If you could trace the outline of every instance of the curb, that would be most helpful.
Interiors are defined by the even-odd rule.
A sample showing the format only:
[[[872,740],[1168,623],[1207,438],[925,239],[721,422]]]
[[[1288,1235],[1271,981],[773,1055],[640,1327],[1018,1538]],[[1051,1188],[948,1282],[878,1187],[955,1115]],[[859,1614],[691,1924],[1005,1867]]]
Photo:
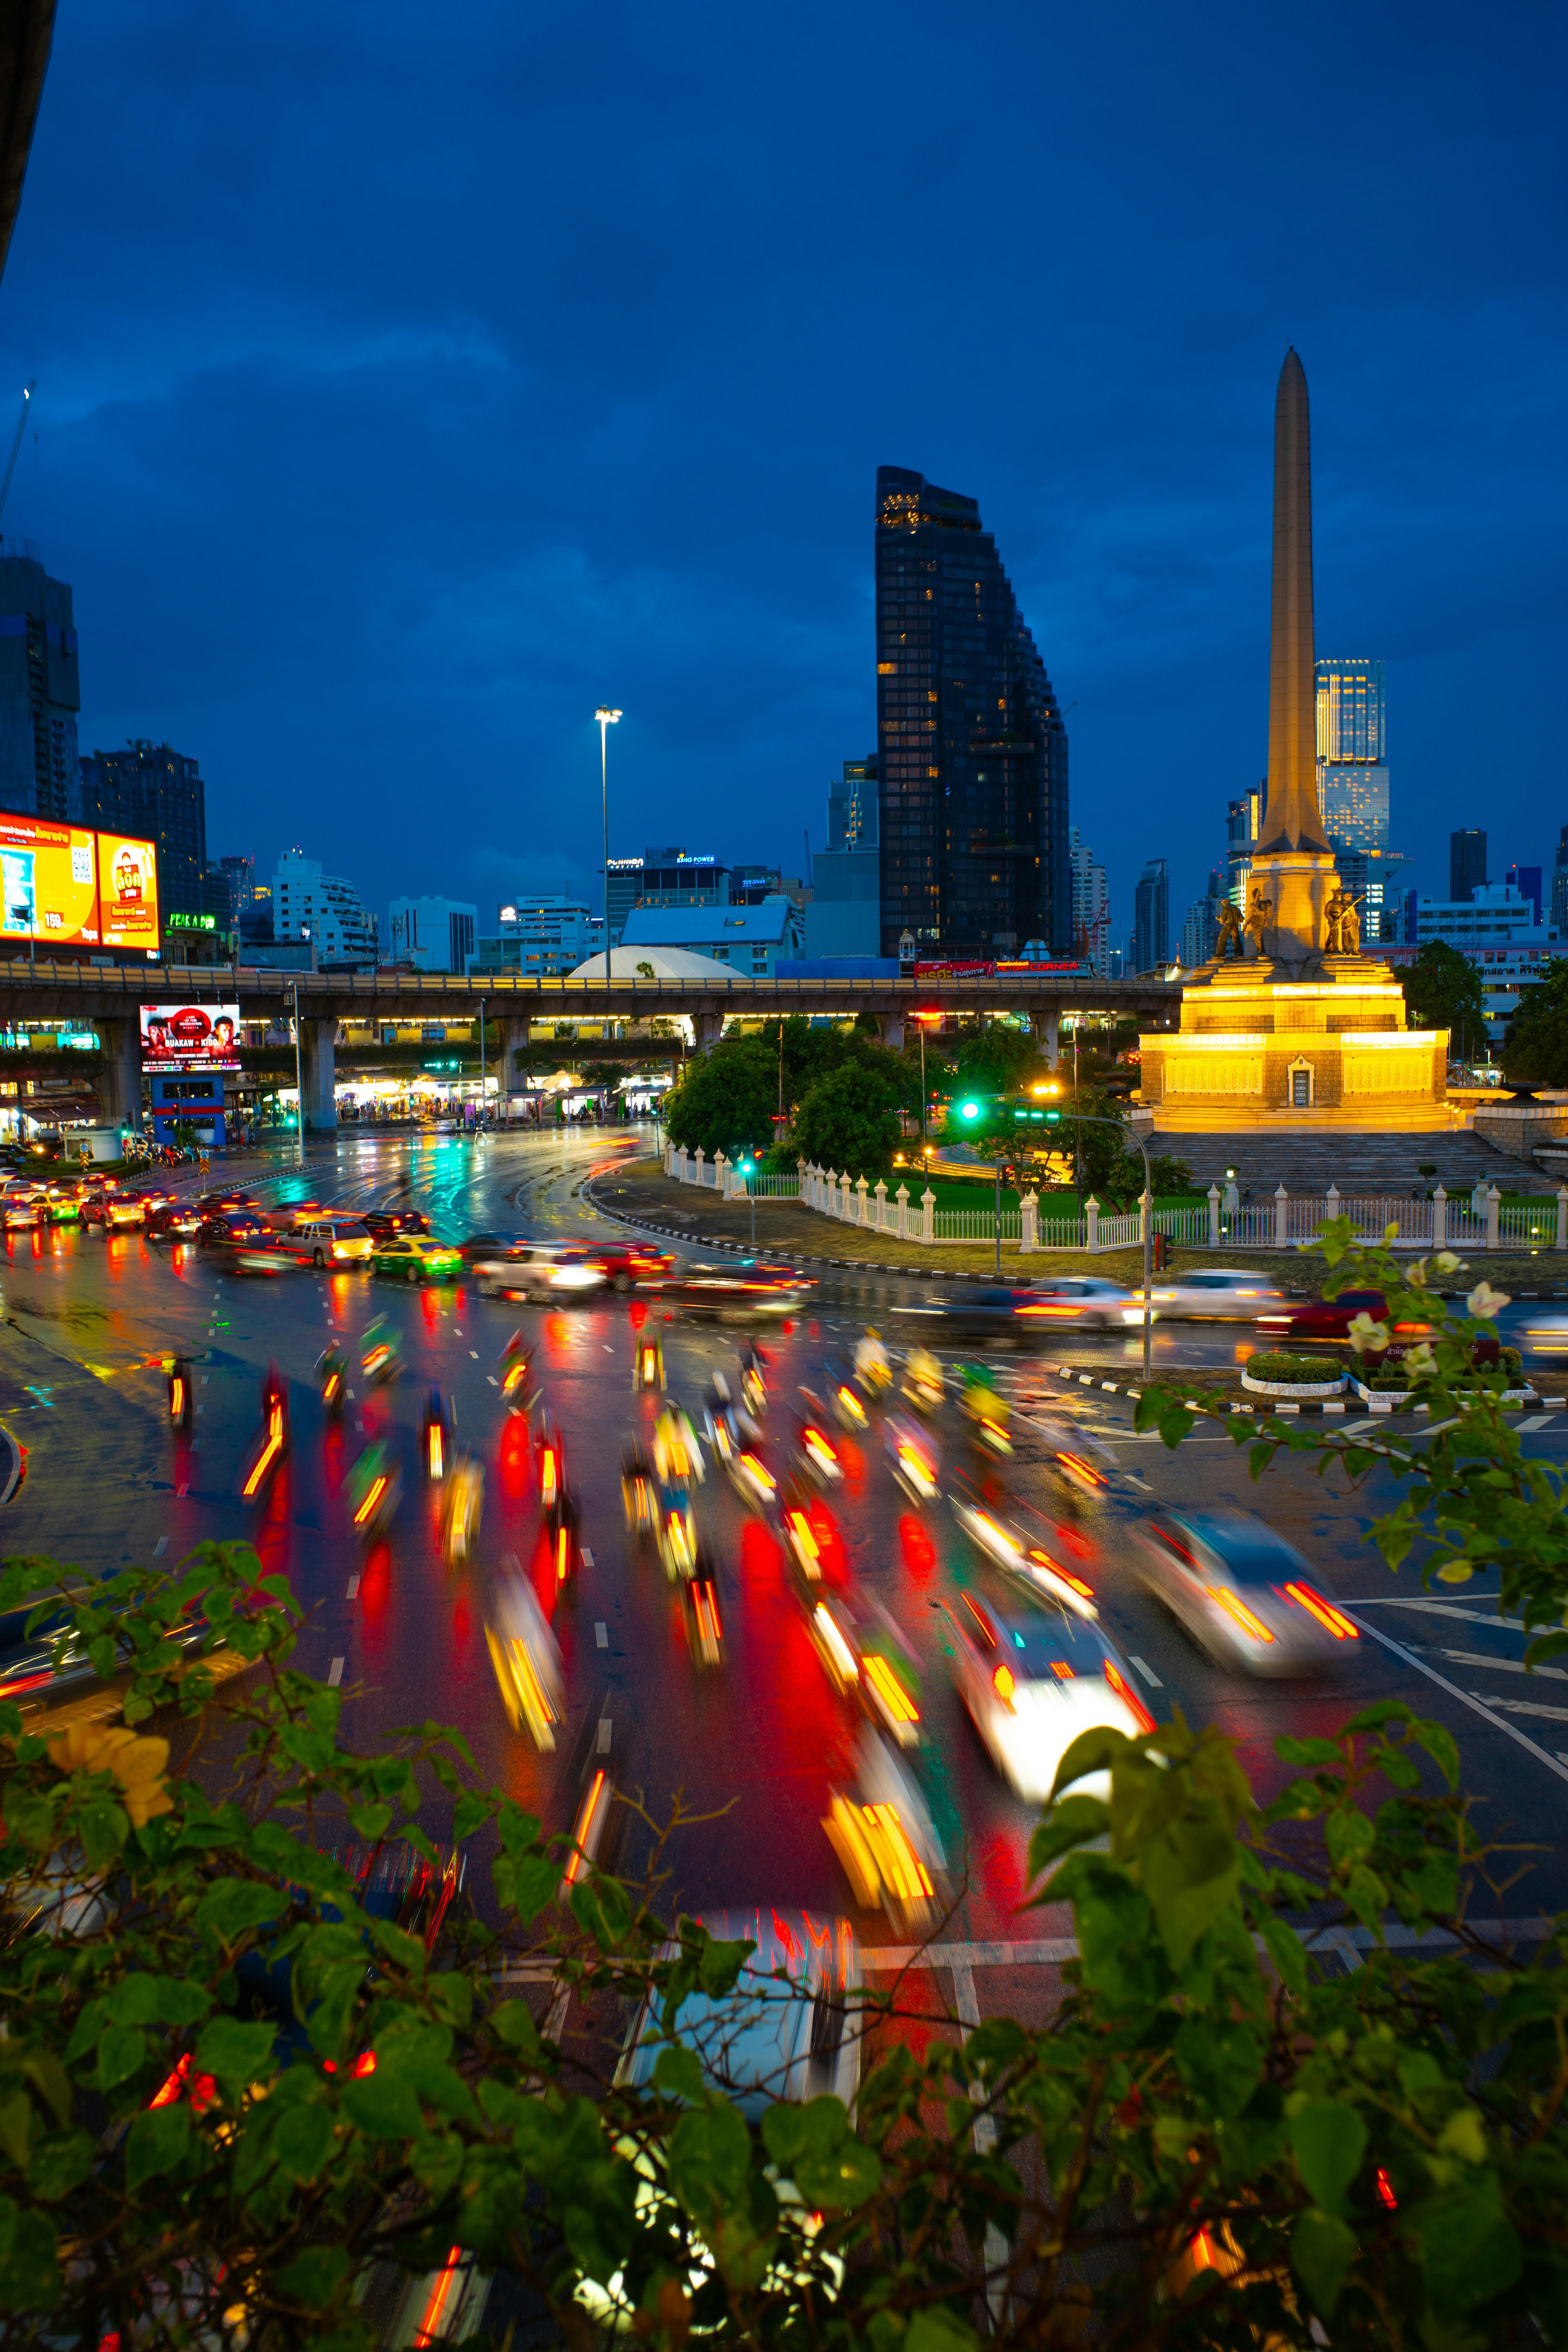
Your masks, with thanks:
[[[1058,1378],[1079,1386],[1137,1400],[1143,1391],[1131,1383],[1095,1379],[1094,1374],[1083,1372],[1071,1366],[1060,1365],[1055,1368]],[[1297,1402],[1274,1402],[1273,1413],[1299,1414],[1315,1409],[1326,1415],[1342,1415],[1348,1408],[1342,1399]],[[1568,1398],[1535,1398],[1532,1409],[1545,1412],[1568,1411]],[[1266,1418],[1268,1412],[1248,1402],[1232,1401],[1225,1408],[1231,1412],[1257,1414],[1261,1411]],[[1193,1409],[1202,1409],[1205,1400],[1183,1399],[1184,1403]],[[1416,1415],[1429,1413],[1430,1407],[1420,1403],[1410,1410]],[[1380,1409],[1373,1403],[1368,1410],[1374,1412]],[[1393,1407],[1384,1406],[1384,1412],[1392,1412]]]
[[[577,1192],[601,1214],[633,1230],[745,1256],[762,1254],[802,1266],[824,1265],[860,1272],[881,1272],[909,1279],[973,1281],[981,1278],[969,1270],[925,1267],[893,1263],[826,1257],[781,1247],[753,1252],[751,1244],[634,1217],[604,1202],[593,1188],[592,1180],[585,1178]]]

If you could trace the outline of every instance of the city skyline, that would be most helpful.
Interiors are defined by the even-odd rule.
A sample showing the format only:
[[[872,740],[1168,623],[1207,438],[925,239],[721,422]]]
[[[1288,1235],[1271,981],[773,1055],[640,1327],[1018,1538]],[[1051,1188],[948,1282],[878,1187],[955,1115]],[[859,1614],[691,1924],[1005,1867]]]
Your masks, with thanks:
[[[252,40],[219,17],[192,44],[171,0],[142,37],[99,0],[63,16],[0,312],[0,367],[39,386],[5,520],[76,593],[87,741],[170,740],[201,761],[220,855],[305,835],[376,904],[408,884],[380,809],[412,827],[437,794],[453,839],[441,888],[481,902],[517,880],[520,830],[537,886],[592,887],[594,703],[624,708],[611,763],[612,849],[657,835],[721,838],[737,790],[769,810],[774,858],[821,824],[821,777],[872,735],[872,589],[861,518],[877,466],[906,456],[978,499],[1061,698],[1074,745],[1071,820],[1100,845],[1119,928],[1147,856],[1170,855],[1174,905],[1201,891],[1214,845],[1162,838],[1163,796],[1234,798],[1262,772],[1266,735],[1255,620],[1267,572],[1268,386],[1286,342],[1303,352],[1318,401],[1318,634],[1325,646],[1373,647],[1396,680],[1400,779],[1433,818],[1413,879],[1441,891],[1441,836],[1467,821],[1484,741],[1494,835],[1517,857],[1546,860],[1563,812],[1531,813],[1550,784],[1559,472],[1547,394],[1561,342],[1550,104],[1564,35],[1544,22],[1477,58],[1457,21],[1426,19],[1416,71],[1400,10],[1354,33],[1360,76],[1379,107],[1374,155],[1331,103],[1331,67],[1262,23],[1192,36],[1146,9],[1118,26],[1044,26],[1018,6],[962,30],[917,6],[890,53],[880,22],[805,17],[715,45],[612,7],[593,45],[570,26],[542,38],[481,5],[461,50],[435,62],[402,19],[346,19],[304,69],[281,32]],[[821,367],[870,325],[894,182],[910,250],[1006,330],[928,333],[918,363]],[[949,100],[994,109],[994,179],[983,195],[905,163],[940,148],[944,109],[916,59],[940,36]],[[1080,97],[1044,149],[1031,129],[1064,80]],[[763,474],[810,484],[806,534]],[[151,128],[129,179],[118,161],[125,119]],[[1327,266],[1346,241],[1380,252],[1374,273]],[[1032,268],[1051,299],[1017,301]]]

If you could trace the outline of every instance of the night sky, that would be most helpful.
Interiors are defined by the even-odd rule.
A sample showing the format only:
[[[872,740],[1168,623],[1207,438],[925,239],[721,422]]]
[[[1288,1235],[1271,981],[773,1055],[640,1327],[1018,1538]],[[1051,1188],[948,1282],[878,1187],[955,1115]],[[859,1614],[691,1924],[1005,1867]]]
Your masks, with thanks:
[[[1145,856],[1171,858],[1173,929],[1224,846],[1224,806],[1265,768],[1271,404],[1285,345],[1301,352],[1313,401],[1318,652],[1387,659],[1395,843],[1415,852],[1419,887],[1446,894],[1448,828],[1486,824],[1494,879],[1512,858],[1548,865],[1563,820],[1564,15],[1551,5],[1318,7],[837,5],[542,7],[65,0],[0,311],[0,436],[26,378],[38,378],[35,422],[3,521],[75,588],[86,750],[151,735],[200,759],[212,856],[303,845],[380,908],[404,888],[495,902],[522,887],[599,889],[596,701],[626,709],[611,740],[613,851],[662,840],[801,867],[803,827],[820,847],[827,778],[875,741],[870,547],[875,467],[894,462],[979,499],[1069,719],[1073,819],[1110,866],[1118,938]]]

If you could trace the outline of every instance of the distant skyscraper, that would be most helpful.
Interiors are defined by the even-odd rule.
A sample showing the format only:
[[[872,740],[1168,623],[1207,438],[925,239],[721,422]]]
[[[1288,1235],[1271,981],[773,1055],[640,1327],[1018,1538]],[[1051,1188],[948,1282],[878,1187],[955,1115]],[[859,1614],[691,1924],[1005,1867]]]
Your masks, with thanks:
[[[204,784],[197,761],[164,744],[137,738],[117,751],[98,751],[79,761],[79,810],[81,823],[153,840],[157,851],[162,913],[208,914],[226,928],[229,919],[232,886],[222,868],[208,866]]]
[[[307,858],[297,846],[280,856],[273,878],[273,920],[278,942],[310,939],[319,963],[375,963],[377,953],[377,930],[374,919],[367,912],[353,883],[324,873],[320,862]]]
[[[1549,920],[1552,930],[1560,936],[1568,935],[1568,824],[1561,828],[1559,844],[1555,856],[1552,877]]]
[[[907,929],[921,950],[1007,955],[1037,938],[1060,955],[1071,952],[1073,919],[1068,818],[1068,742],[1055,693],[974,499],[938,489],[915,472],[886,466],[878,471],[875,545],[882,953],[892,956]]]
[[[1247,905],[1247,891],[1254,849],[1258,840],[1266,795],[1266,784],[1262,784],[1227,803],[1225,894],[1244,913]]]
[[[1135,887],[1132,950],[1133,970],[1139,973],[1153,970],[1169,962],[1169,890],[1167,860],[1159,857],[1147,862]]]
[[[0,807],[45,817],[81,820],[79,798],[78,714],[80,701],[78,653],[70,586],[47,577],[36,547],[26,541],[0,545]]]
[[[1386,762],[1387,750],[1384,664],[1381,660],[1321,659],[1315,662],[1317,759],[1321,764],[1353,763],[1377,765]]]
[[[1450,871],[1448,898],[1450,903],[1467,901],[1476,888],[1485,886],[1487,879],[1487,832],[1483,829],[1465,829],[1450,833]]]
[[[1076,827],[1069,827],[1069,857],[1071,866],[1073,950],[1102,978],[1108,977],[1110,913],[1106,871]]]
[[[1515,864],[1507,869],[1505,879],[1507,885],[1515,888],[1521,896],[1532,901],[1535,908],[1535,923],[1541,923],[1543,895],[1543,868]]]
[[[844,761],[842,779],[828,782],[826,846],[812,859],[812,901],[805,909],[805,954],[809,959],[847,956],[878,957],[880,950],[879,809],[877,793],[878,761],[873,758]]]

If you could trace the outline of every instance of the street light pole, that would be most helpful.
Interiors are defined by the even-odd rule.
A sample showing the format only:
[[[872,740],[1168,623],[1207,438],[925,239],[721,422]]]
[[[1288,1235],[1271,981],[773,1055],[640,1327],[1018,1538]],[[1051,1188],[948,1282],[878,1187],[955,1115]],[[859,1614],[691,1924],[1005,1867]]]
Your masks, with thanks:
[[[617,723],[623,715],[619,709],[600,706],[595,709],[595,719],[601,731],[602,802],[604,857],[604,911],[606,989],[612,978],[610,917],[608,909],[609,868],[607,808],[607,729],[609,724]]]
[[[301,1032],[299,996],[299,984],[297,977],[292,983],[296,1056],[297,1087],[297,1150],[298,1163],[302,1170],[305,1161],[304,1143]]]
[[[1147,1146],[1140,1136],[1134,1136],[1130,1139],[1138,1148],[1142,1158],[1145,1174],[1143,1227],[1142,1347],[1142,1377],[1147,1381],[1152,1375],[1152,1307],[1153,1198],[1152,1189],[1152,1171]],[[1124,1148],[1128,1139],[1120,1120],[1088,1114],[1079,1123],[1102,1124],[1114,1128],[1123,1138]]]

